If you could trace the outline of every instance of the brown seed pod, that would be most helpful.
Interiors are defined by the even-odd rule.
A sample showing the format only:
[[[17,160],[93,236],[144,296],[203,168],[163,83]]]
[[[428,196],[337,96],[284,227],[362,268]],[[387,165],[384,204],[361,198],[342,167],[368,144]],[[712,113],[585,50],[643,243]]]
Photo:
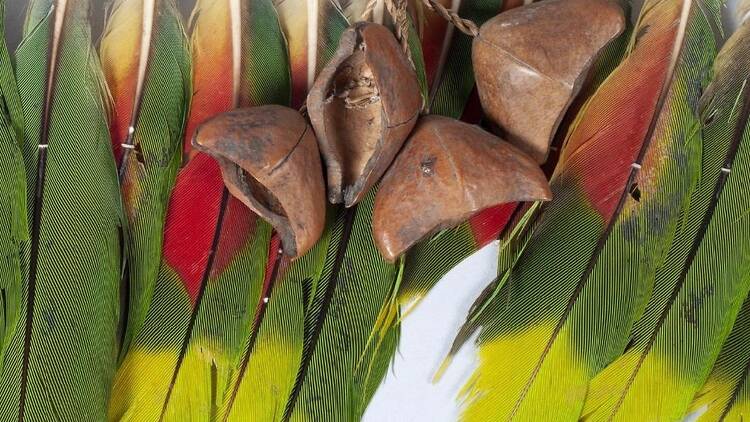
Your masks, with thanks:
[[[421,118],[406,145],[384,177],[377,192],[373,212],[373,232],[376,244],[385,259],[393,261],[420,240],[440,230],[452,227],[484,209],[498,204],[517,201],[550,200],[551,193],[544,174],[532,159],[508,143],[476,126],[445,117],[429,116]]]
[[[485,113],[503,130],[507,139],[541,163],[546,160],[550,143],[567,109],[580,90],[587,73],[599,51],[611,40],[623,31],[625,22],[622,9],[611,0],[549,0],[505,12],[487,21],[480,29],[479,34],[473,41],[472,56],[479,96]]]
[[[381,177],[392,161],[416,122],[422,103],[418,81],[414,70],[391,32],[382,25],[360,22],[347,29],[342,35],[335,55],[321,72],[310,91],[307,102],[309,116],[318,138],[320,148],[327,166],[328,196],[332,203],[344,202],[347,207],[356,204]]]
[[[326,206],[325,190],[318,147],[312,130],[298,111],[286,107],[270,105],[257,107],[237,109],[219,115],[199,126],[193,139],[193,146],[215,157],[221,166],[224,182],[230,193],[271,224],[280,236],[285,254],[292,257],[301,256],[315,244],[323,232]]]

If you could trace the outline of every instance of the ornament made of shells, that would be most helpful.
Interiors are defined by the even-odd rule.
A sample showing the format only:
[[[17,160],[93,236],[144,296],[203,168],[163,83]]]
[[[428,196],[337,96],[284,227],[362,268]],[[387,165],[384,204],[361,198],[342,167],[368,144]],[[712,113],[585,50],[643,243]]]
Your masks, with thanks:
[[[502,14],[484,24],[473,44],[473,59],[480,98],[486,114],[507,133],[509,143],[477,126],[440,116],[419,116],[423,102],[415,71],[390,30],[381,25],[363,22],[353,25],[342,34],[337,51],[315,81],[306,101],[312,129],[299,112],[282,106],[265,106],[234,110],[221,115],[200,126],[194,138],[196,147],[216,157],[222,168],[224,181],[230,192],[272,225],[280,235],[285,254],[296,258],[310,249],[321,235],[325,224],[326,188],[320,154],[325,162],[328,201],[354,207],[380,180],[373,207],[373,240],[384,258],[392,263],[418,242],[436,232],[456,225],[487,208],[509,202],[548,200],[552,197],[547,180],[537,163],[545,160],[549,143],[598,51],[623,29],[622,10],[605,0],[549,0]],[[594,19],[599,25],[580,25]]]

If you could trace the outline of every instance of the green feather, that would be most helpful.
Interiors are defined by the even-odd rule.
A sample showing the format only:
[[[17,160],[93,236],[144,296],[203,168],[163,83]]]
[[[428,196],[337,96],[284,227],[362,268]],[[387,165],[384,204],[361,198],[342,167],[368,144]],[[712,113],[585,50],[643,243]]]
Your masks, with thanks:
[[[234,370],[229,383],[230,388],[225,394],[219,420],[228,421],[244,421],[248,415],[253,415],[257,420],[270,421],[281,420],[286,402],[295,381],[296,371],[301,358],[304,334],[304,304],[303,281],[288,278],[279,282],[265,293],[271,295],[260,299],[268,304],[260,304],[259,308],[267,306],[262,313],[256,313],[253,329],[254,336],[247,339],[242,359]]]
[[[697,421],[708,422],[727,420],[746,420],[750,411],[750,299],[746,299],[736,319],[732,330],[723,345],[713,368],[706,382],[694,398],[690,410],[699,415]]]
[[[254,319],[261,295],[272,232],[271,226],[261,221],[225,189],[215,160],[200,152],[188,162],[178,175],[169,208],[166,240],[152,303],[143,326],[118,371],[110,405],[110,419],[182,421],[187,420],[212,420],[234,416],[228,403],[235,392],[247,390],[238,380],[255,371],[253,365],[243,365],[249,343],[255,335],[260,343],[276,335],[277,331],[255,333]],[[201,65],[216,73],[206,72],[194,100],[190,124],[196,126],[218,111],[214,99],[222,107],[232,107],[233,99],[241,106],[288,102],[290,89],[286,45],[271,0],[241,1],[235,11],[231,2],[199,1],[193,15],[193,57],[203,56]],[[231,32],[223,51],[212,55],[216,60],[207,61],[208,52],[201,50],[219,30]],[[184,241],[194,235],[194,228],[212,239],[211,245],[186,258],[181,252],[192,245]],[[279,315],[278,302],[299,296],[295,291],[289,292],[279,285],[280,299],[272,298],[267,315]],[[213,98],[212,85],[222,83],[237,89],[224,98]],[[233,75],[236,69],[238,81],[210,80],[213,75]],[[196,264],[200,268],[197,281],[183,278]],[[208,195],[217,201],[204,208],[195,206]],[[208,258],[200,265],[190,262],[194,255]],[[243,409],[247,402],[242,395],[234,404]],[[263,384],[271,392],[277,390],[279,384]],[[238,34],[231,31],[232,23],[240,24]],[[240,68],[232,68],[235,59],[239,59]],[[207,108],[195,110],[197,103]]]
[[[656,273],[653,295],[642,317],[634,326],[628,348],[622,356],[597,376],[591,386],[586,411],[594,421],[614,414],[618,419],[639,415],[671,420],[679,418],[686,412],[692,398],[704,381],[750,287],[750,223],[748,219],[750,207],[745,199],[750,193],[747,181],[750,176],[750,133],[748,122],[750,115],[750,36],[750,25],[745,25],[725,46],[714,63],[714,78],[702,96],[700,105],[703,130],[703,156],[700,182],[694,191],[664,265]],[[697,42],[694,48],[705,48]]]
[[[466,105],[475,86],[475,82],[471,57],[472,43],[471,37],[454,28],[453,34],[449,42],[445,65],[441,73],[436,76],[436,80],[431,88],[429,107],[430,112],[458,119],[462,116]],[[470,20],[480,26],[486,21],[500,13],[505,2],[504,0],[462,0],[457,13],[463,18]],[[435,13],[430,11],[426,13]]]
[[[407,253],[401,297],[417,298],[423,295],[451,269],[477,249],[477,245],[469,225],[466,223],[456,228],[443,231],[433,238],[419,243]],[[413,47],[413,56],[421,58],[420,81],[430,113],[460,118],[468,101],[475,84],[471,62],[471,37],[455,30],[450,40],[445,67],[441,74],[437,76],[429,94],[426,90],[426,78],[421,50],[416,55]],[[458,13],[463,17],[472,20],[479,25],[497,14],[502,8],[503,0],[468,0],[462,2]]]
[[[21,244],[28,240],[28,231],[26,209],[26,179],[20,147],[23,137],[23,119],[19,96],[7,48],[3,39],[0,43],[0,186],[4,187],[0,192],[0,230],[0,313],[0,363],[1,368],[6,343],[12,337],[19,315],[22,290],[21,261]],[[0,33],[4,20],[4,2],[0,2]]]
[[[349,24],[339,3],[335,0],[324,0],[319,2],[319,15],[320,23],[318,27],[318,41],[316,65],[316,75],[321,71],[335,54],[340,36],[347,28]]]
[[[377,374],[361,372],[370,367],[369,362],[362,363],[362,357],[367,354],[371,334],[377,325],[381,310],[388,299],[397,275],[397,268],[383,260],[374,244],[371,229],[372,208],[376,189],[373,189],[358,206],[347,209],[337,207],[333,214],[333,221],[328,226],[329,234],[315,247],[325,249],[325,256],[319,276],[306,279],[310,297],[305,315],[305,342],[295,384],[286,406],[284,419],[295,421],[319,420],[334,421],[348,421],[360,418],[372,393],[366,387],[370,381],[360,382],[364,378],[383,379],[386,367],[376,364]],[[319,263],[301,262],[299,270],[293,268],[289,271],[292,277],[300,278],[295,271],[311,274],[310,269],[320,270]],[[307,256],[300,259],[305,262]]]
[[[63,420],[104,420],[111,381],[116,363],[122,219],[117,177],[108,134],[106,93],[96,53],[92,48],[87,16],[89,4],[85,1],[35,0],[30,3],[22,42],[16,54],[18,84],[25,120],[23,154],[26,167],[31,238],[24,248],[24,279],[21,315],[6,351],[0,389],[0,420],[44,420],[56,417]]]
[[[187,39],[174,0],[154,0],[153,11],[146,11],[147,2],[139,0],[117,0],[113,5],[102,38],[101,55],[105,72],[114,88],[120,83],[135,86],[135,94],[113,92],[117,112],[123,114],[115,119],[122,127],[116,127],[113,142],[132,144],[135,152],[117,145],[123,152],[120,168],[120,175],[125,213],[128,218],[127,257],[127,273],[130,296],[127,327],[122,347],[123,353],[137,334],[146,317],[159,269],[164,222],[168,200],[181,159],[183,135],[189,102],[192,95],[190,61]],[[137,42],[137,47],[133,46],[138,54],[131,60],[139,64],[144,59],[145,70],[141,80],[135,71],[122,70],[123,50]],[[141,32],[137,28],[144,30],[150,25],[152,33],[149,40],[141,40]],[[132,17],[142,15],[142,22],[133,22]],[[145,21],[151,12],[153,21]],[[123,82],[117,73],[125,73]],[[135,130],[130,134],[131,125]]]
[[[407,253],[405,273],[400,295],[402,303],[421,298],[449,271],[477,250],[478,245],[467,222],[457,227],[441,232],[429,240],[419,243]],[[449,50],[447,64],[439,79],[434,85],[431,100],[431,112],[455,118],[461,117],[474,85],[473,70],[471,66],[471,38],[455,30]],[[533,232],[532,227],[524,228],[527,222],[536,222],[537,212],[533,218],[527,214],[529,204],[517,204],[513,216],[520,214],[525,218],[512,218],[501,232],[498,277],[474,306],[475,311],[484,308],[488,299],[494,296],[507,277],[508,266],[517,258],[525,242]],[[632,24],[628,23],[626,30],[606,47],[592,67],[589,78],[576,103],[583,104],[621,61],[626,49]],[[465,9],[468,14],[464,17],[473,18],[479,24],[494,16],[502,6],[496,2],[469,2],[462,2],[460,11]],[[630,9],[630,0],[617,0],[626,12]],[[573,105],[570,115],[575,115],[581,106]],[[563,136],[565,131],[564,126],[560,131]]]
[[[419,40],[418,33],[413,18],[409,14],[408,38],[407,43],[412,64],[417,76],[417,78],[424,103],[426,104],[428,96],[428,92],[426,70],[421,44]]]

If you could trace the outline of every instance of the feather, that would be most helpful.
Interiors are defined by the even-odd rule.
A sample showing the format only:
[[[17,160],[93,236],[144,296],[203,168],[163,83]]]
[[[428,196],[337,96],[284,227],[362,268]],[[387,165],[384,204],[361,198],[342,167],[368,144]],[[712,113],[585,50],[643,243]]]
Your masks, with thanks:
[[[0,43],[0,111],[0,175],[0,186],[6,187],[0,191],[0,221],[6,222],[0,226],[0,312],[0,364],[1,368],[6,343],[12,337],[20,311],[20,306],[22,289],[21,260],[22,243],[28,240],[28,231],[26,209],[26,180],[20,146],[23,139],[23,119],[20,100],[13,71],[5,42],[3,39]],[[4,20],[4,2],[0,2],[0,29]]]
[[[251,309],[260,291],[271,228],[256,221],[256,217],[224,189],[218,164],[207,155],[199,154],[179,173],[169,208],[164,241],[163,260],[154,294],[153,303],[142,330],[124,360],[114,381],[109,419],[152,420],[208,420],[215,417],[221,396],[251,321]]]
[[[344,16],[348,22],[357,22],[363,20],[363,15],[369,1],[357,0],[337,0],[338,5],[342,11]]]
[[[722,347],[715,364],[706,382],[696,395],[691,406],[691,411],[699,415],[697,420],[702,422],[745,419],[749,411],[750,399],[748,388],[750,373],[750,300],[746,299],[738,315],[731,332],[725,341]]]
[[[191,37],[193,72],[193,95],[185,136],[185,155],[188,159],[197,153],[192,150],[191,140],[197,126],[211,117],[240,105],[246,106],[258,103],[253,99],[264,99],[270,104],[287,105],[290,101],[290,73],[286,45],[283,34],[279,32],[279,22],[275,12],[264,0],[252,5],[247,4],[247,0],[226,0],[216,1],[202,0],[197,3],[192,18],[192,33]],[[264,65],[258,63],[257,57],[275,57]],[[258,25],[258,30],[248,30],[245,23]],[[262,70],[264,75],[258,75]]]
[[[248,412],[267,420],[350,420],[363,412],[375,386],[383,376],[387,365],[380,364],[372,371],[366,348],[377,317],[396,276],[396,269],[381,258],[374,246],[371,231],[371,216],[374,190],[356,210],[331,207],[326,231],[315,247],[304,256],[289,264],[282,263],[276,275],[266,287],[267,292],[272,288],[267,311],[257,310],[253,333],[245,345],[245,351],[230,383],[231,391],[225,398],[220,417],[225,420],[239,420]],[[321,45],[336,46],[336,26],[322,23],[330,20],[320,19],[321,23],[331,38]],[[291,15],[287,15],[287,25],[291,25]],[[320,27],[316,33],[325,33]],[[272,312],[276,300],[276,310]]]
[[[381,310],[388,299],[398,276],[397,267],[386,262],[379,254],[374,244],[371,229],[372,208],[376,189],[373,189],[358,206],[346,209],[338,207],[331,210],[327,232],[311,253],[295,261],[284,280],[301,280],[305,291],[309,292],[306,302],[304,346],[294,385],[285,407],[283,420],[300,421],[315,420],[344,421],[360,419],[376,387],[384,375],[396,344],[393,337],[373,342],[370,337],[378,323]],[[371,344],[381,344],[380,348],[372,348]]]
[[[2,95],[2,99],[3,109],[16,137],[16,142],[19,146],[23,144],[24,124],[24,118],[22,105],[9,53],[5,38],[0,43],[0,57],[2,60],[0,63],[0,88]],[[5,23],[5,1],[0,1],[0,16],[4,19],[0,22],[0,26],[4,29]],[[27,232],[27,229],[21,228]]]
[[[460,118],[474,88],[475,84],[471,59],[471,37],[457,30],[451,25],[445,34],[445,39],[442,45],[439,61],[434,76],[431,80],[431,86],[428,109],[433,113],[456,118]],[[499,13],[505,5],[506,0],[465,0],[456,2],[456,9],[462,18],[471,20],[479,26]]]
[[[642,317],[634,326],[628,348],[624,354],[604,370],[592,383],[585,412],[592,419],[644,415],[661,419],[677,419],[685,414],[692,398],[704,381],[750,287],[750,250],[746,241],[750,233],[750,222],[746,217],[750,208],[743,199],[748,194],[747,177],[750,142],[750,67],[750,25],[746,25],[727,42],[714,65],[714,77],[701,99],[700,108],[703,125],[703,156],[700,182],[692,194],[690,203],[664,264],[656,274],[653,295]]]
[[[501,301],[493,300],[510,275],[510,271],[527,244],[545,205],[540,203],[514,203],[487,210],[468,221],[479,240],[482,233],[486,240],[497,233],[494,225],[485,223],[481,224],[483,219],[488,219],[504,210],[512,212],[501,226],[502,230],[499,234],[501,245],[498,257],[498,275],[476,300],[466,322],[457,336],[454,348],[462,346],[468,338],[486,321],[481,318],[481,314],[486,311],[491,315],[497,314],[502,305]],[[566,131],[575,127],[575,118],[583,106],[620,62],[626,50],[629,36],[633,26],[628,24],[624,32],[607,46],[593,64],[581,93],[571,106],[556,138],[555,145],[559,145],[566,138]],[[553,172],[558,160],[552,153],[543,168],[548,173]],[[630,9],[629,0],[620,0],[619,3],[627,13]]]
[[[168,205],[161,264],[152,303],[143,327],[117,373],[110,406],[109,419],[160,420],[214,420],[221,410],[223,398],[241,358],[244,345],[252,330],[255,310],[261,294],[272,229],[226,191],[217,162],[207,155],[188,151],[192,157],[179,173]],[[194,12],[192,36],[195,96],[188,123],[189,131],[213,114],[239,106],[273,103],[288,103],[290,82],[285,41],[274,9],[270,1],[200,0]]]
[[[44,420],[53,416],[62,420],[103,420],[116,361],[122,226],[123,222],[116,171],[108,131],[106,94],[100,67],[93,49],[87,19],[88,1],[36,0],[29,4],[23,40],[16,53],[18,84],[25,121],[23,153],[27,176],[30,240],[24,244],[23,259],[24,276],[21,312],[12,337],[7,345],[0,382],[0,413],[5,420]]]
[[[517,204],[504,204],[483,211],[459,227],[442,232],[428,241],[422,242],[413,248],[407,255],[402,289],[405,299],[401,302],[408,302],[426,293],[439,279],[460,262],[474,252],[497,238],[512,216]],[[422,40],[426,68],[425,79],[430,85],[428,103],[432,113],[460,119],[474,87],[474,80],[471,68],[471,37],[455,30],[452,25],[444,28],[436,24],[434,19],[428,18],[424,36]],[[497,14],[502,8],[503,0],[490,0],[478,3],[474,0],[456,1],[452,3],[463,17],[472,19],[478,25]],[[448,104],[444,107],[436,105],[436,98],[444,98]],[[431,16],[443,20],[436,13],[428,11]]]
[[[738,27],[740,26],[750,18],[750,1],[746,0],[737,0],[734,4],[735,8],[735,12],[733,17],[735,26]]]
[[[314,277],[318,277],[325,258],[324,244],[329,235],[325,234],[314,249],[293,263],[277,255],[278,243],[272,245],[263,290],[258,302],[251,332],[245,342],[242,355],[229,381],[229,390],[224,398],[220,414],[222,420],[243,420],[244,415],[251,414],[261,420],[281,420],[285,417],[288,400],[292,393],[303,352],[303,340],[305,336],[306,297],[309,293],[309,285]],[[289,41],[292,81],[292,101],[295,105],[302,100],[317,71],[322,68],[334,52],[341,34],[348,25],[339,4],[328,0],[311,0],[302,5],[290,0],[285,0],[276,4],[282,26]],[[350,12],[357,6],[349,3],[346,8]],[[305,272],[312,268],[318,270],[311,273]]]
[[[424,56],[417,26],[417,24],[411,14],[407,13],[408,32],[407,33],[407,49],[408,47],[410,61],[416,73],[423,100],[423,108],[427,101],[428,95],[428,86]],[[393,33],[397,33],[395,29]]]
[[[266,276],[254,318],[252,331],[245,344],[242,357],[230,380],[230,389],[225,396],[219,418],[224,421],[244,421],[247,415],[253,415],[257,420],[274,421],[281,420],[285,404],[293,386],[297,368],[302,354],[304,331],[304,302],[303,283],[298,280],[280,279],[290,264],[277,250],[276,256],[271,258],[270,271],[266,270]],[[278,249],[279,245],[278,241],[271,245],[271,250]]]
[[[114,4],[104,30],[100,52],[104,73],[112,94],[115,112],[110,127],[113,149],[118,160],[123,203],[129,229],[127,243],[129,302],[128,322],[123,347],[124,351],[136,335],[146,316],[159,269],[164,220],[170,192],[181,161],[182,139],[188,106],[192,93],[190,85],[190,62],[187,41],[179,14],[173,0],[118,0]]]
[[[719,2],[664,1],[654,0],[644,5],[630,53],[590,99],[568,137],[551,184],[555,199],[545,207],[527,244],[508,275],[507,280],[493,300],[500,301],[499,312],[487,315],[478,337],[480,366],[466,385],[461,398],[465,401],[464,420],[493,420],[501,418],[575,419],[581,410],[590,378],[624,350],[630,326],[644,308],[654,273],[675,232],[677,219],[697,178],[700,161],[700,141],[695,106],[701,87],[693,82],[710,66],[713,37],[709,20],[718,19]],[[503,360],[508,356],[514,356],[512,364]]]
[[[500,237],[505,229],[516,214],[519,204],[513,203],[490,208],[481,212],[467,222],[457,227],[440,232],[430,239],[421,242],[406,254],[403,282],[399,292],[400,302],[404,304],[409,304],[420,298],[449,271],[470,255]]]
[[[259,302],[263,303],[268,298],[267,311],[257,308],[252,331],[245,344],[243,354],[230,382],[230,392],[226,395],[220,417],[224,420],[243,420],[243,415],[254,414],[259,420],[282,421],[297,376],[297,372],[302,360],[303,344],[306,333],[305,321],[310,303],[313,284],[321,275],[326,258],[326,247],[330,239],[330,229],[326,229],[318,243],[308,253],[291,263],[287,259],[270,256],[267,275]],[[329,215],[328,227],[332,223]],[[278,241],[272,247],[278,248]]]
[[[325,65],[332,56],[337,46],[337,42],[341,34],[347,27],[348,23],[339,3],[334,0],[274,0],[279,16],[282,27],[288,41],[292,78],[292,107],[298,107],[305,101],[305,97],[317,74]]]

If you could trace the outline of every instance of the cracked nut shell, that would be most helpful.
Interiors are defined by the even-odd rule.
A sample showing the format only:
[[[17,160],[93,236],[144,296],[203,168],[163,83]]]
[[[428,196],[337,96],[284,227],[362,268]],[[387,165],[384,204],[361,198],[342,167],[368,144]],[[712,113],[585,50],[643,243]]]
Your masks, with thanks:
[[[221,167],[224,181],[230,193],[271,224],[280,236],[285,254],[292,257],[302,256],[318,241],[324,229],[326,204],[325,191],[319,152],[313,131],[299,112],[286,107],[271,105],[237,109],[219,115],[199,126],[193,139],[194,146],[216,158]]]
[[[546,161],[549,146],[566,111],[580,90],[587,73],[598,53],[607,43],[623,31],[625,22],[621,8],[610,0],[548,0],[505,12],[491,19],[481,26],[479,34],[473,41],[472,56],[478,92],[483,109],[490,119],[502,129],[506,138],[540,163]]]
[[[548,200],[552,198],[547,180],[536,162],[513,146],[476,126],[445,117],[429,116],[421,118],[409,140],[382,181],[376,195],[373,213],[373,232],[376,245],[386,260],[393,261],[419,241],[441,230],[455,226],[482,210],[498,204],[519,201]]]
[[[327,169],[328,197],[332,203],[344,202],[347,207],[356,204],[381,177],[392,161],[415,124],[422,105],[422,99],[416,74],[391,32],[382,25],[360,22],[347,29],[342,35],[335,55],[321,72],[310,91],[307,101],[308,113],[316,134]]]

